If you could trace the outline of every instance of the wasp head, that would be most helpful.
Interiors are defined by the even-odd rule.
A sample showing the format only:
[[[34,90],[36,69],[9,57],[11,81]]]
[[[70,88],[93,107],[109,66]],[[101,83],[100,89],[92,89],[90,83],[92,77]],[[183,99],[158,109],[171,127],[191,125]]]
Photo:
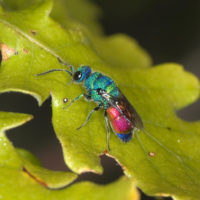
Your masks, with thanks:
[[[88,78],[90,76],[91,72],[91,68],[88,66],[81,66],[83,67],[79,67],[74,73],[73,76],[73,80],[76,82],[81,82]]]

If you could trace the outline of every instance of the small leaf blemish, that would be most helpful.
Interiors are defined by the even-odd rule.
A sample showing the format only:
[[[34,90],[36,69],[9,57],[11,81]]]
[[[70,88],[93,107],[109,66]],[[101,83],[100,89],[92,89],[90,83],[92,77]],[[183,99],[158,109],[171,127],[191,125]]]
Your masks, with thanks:
[[[167,127],[167,129],[171,131],[173,129],[171,127]]]
[[[103,153],[103,154],[107,154],[108,152],[108,150],[106,148]]]
[[[147,154],[151,157],[154,157],[155,156],[155,152],[149,152],[149,154]]]
[[[7,18],[9,16],[5,13],[3,13],[2,16]]]
[[[37,31],[35,30],[31,30],[33,29],[30,30],[31,34],[35,36],[37,33]]]
[[[26,48],[23,48],[23,52],[26,54],[30,53],[28,52],[30,51]]]
[[[0,43],[0,64],[3,60],[4,61],[8,60],[11,56],[16,55],[18,54],[18,50],[17,52],[14,48],[9,48],[7,45],[2,43],[1,45]]]

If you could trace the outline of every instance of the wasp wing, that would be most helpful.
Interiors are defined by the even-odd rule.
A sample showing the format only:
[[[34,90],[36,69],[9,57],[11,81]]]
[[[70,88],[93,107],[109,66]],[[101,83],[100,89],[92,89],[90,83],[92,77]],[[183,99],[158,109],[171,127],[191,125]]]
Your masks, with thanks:
[[[120,90],[118,88],[119,92],[119,96],[117,97],[115,97],[104,91],[102,94],[102,97],[107,100],[107,101],[109,105],[114,107],[122,114],[126,117],[128,121],[130,121],[133,126],[133,128],[135,127],[139,129],[143,129],[143,123],[140,117],[136,111],[128,100]]]

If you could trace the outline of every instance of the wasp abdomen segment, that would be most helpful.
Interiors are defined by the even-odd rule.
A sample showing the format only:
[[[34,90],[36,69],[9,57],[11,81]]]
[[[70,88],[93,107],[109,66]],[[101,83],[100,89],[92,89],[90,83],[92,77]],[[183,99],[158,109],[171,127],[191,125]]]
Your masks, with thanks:
[[[127,142],[131,139],[132,135],[132,133],[133,127],[130,121],[128,121],[128,119],[114,107],[110,106],[106,111],[108,114],[109,119],[111,124],[111,126],[113,130],[118,136],[122,141]]]

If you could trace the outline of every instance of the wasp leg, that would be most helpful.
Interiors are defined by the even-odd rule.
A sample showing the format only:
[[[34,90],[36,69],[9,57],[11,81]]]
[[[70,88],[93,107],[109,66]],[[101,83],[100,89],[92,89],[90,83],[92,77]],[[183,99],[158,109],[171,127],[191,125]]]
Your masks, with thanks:
[[[106,125],[107,133],[107,145],[109,152],[111,150],[109,145],[110,131],[108,120],[107,113],[105,109],[104,116]]]
[[[84,97],[88,100],[92,99],[91,98],[91,96],[87,94],[82,94],[78,96],[73,99],[68,105],[63,107],[63,109],[65,109],[69,107],[70,105],[71,107],[71,104],[83,97]]]
[[[84,93],[84,97],[88,100],[91,100],[91,95],[85,94]]]
[[[83,97],[86,95],[84,94],[82,94],[78,96],[73,99],[68,105],[63,107],[63,109],[65,109],[69,107],[70,105],[71,107],[71,104]]]
[[[81,128],[87,123],[94,112],[99,110],[102,106],[102,104],[100,104],[92,110],[89,114],[87,118],[83,124],[79,127],[76,129],[79,130]]]

